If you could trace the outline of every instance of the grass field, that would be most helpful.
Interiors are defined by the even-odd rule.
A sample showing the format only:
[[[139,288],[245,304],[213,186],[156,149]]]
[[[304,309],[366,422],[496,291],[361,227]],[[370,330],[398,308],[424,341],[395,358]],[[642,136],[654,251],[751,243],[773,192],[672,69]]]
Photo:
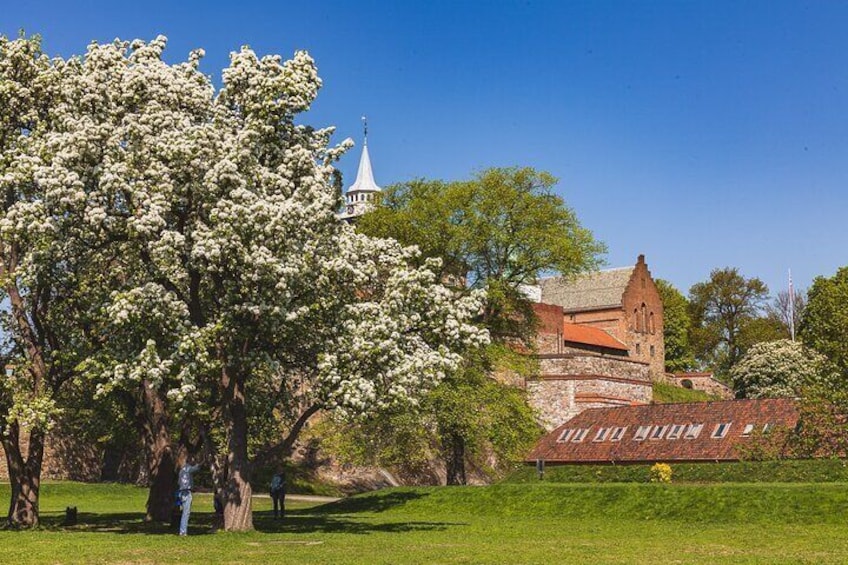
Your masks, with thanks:
[[[245,534],[210,533],[211,498],[198,495],[189,538],[179,538],[163,526],[147,526],[140,521],[146,491],[125,485],[45,484],[42,503],[43,527],[35,531],[0,531],[0,545],[5,563],[365,563],[370,564],[475,563],[848,563],[848,483],[805,484],[658,485],[644,484],[507,484],[484,487],[390,489],[324,505],[290,504],[290,517],[279,523],[268,517],[269,499],[256,499],[256,531]],[[80,524],[70,528],[60,527],[64,506],[78,505]],[[0,485],[0,498],[8,497],[8,485]]]

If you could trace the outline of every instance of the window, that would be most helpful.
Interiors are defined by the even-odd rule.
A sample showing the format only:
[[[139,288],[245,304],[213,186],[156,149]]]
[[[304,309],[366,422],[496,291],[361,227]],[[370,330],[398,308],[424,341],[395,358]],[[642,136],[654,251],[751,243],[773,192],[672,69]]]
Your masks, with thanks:
[[[633,329],[636,333],[640,332],[639,321],[639,316],[638,309],[634,309],[633,314]]]
[[[773,424],[769,423],[768,423],[763,426],[762,433],[765,434],[769,432],[773,426]]]
[[[754,424],[747,424],[744,428],[742,433],[741,435],[742,437],[746,437],[750,436],[753,431],[754,427]]]
[[[641,352],[641,348],[639,343],[638,342],[635,346],[635,352],[638,356]]]
[[[721,423],[717,424],[711,437],[715,439],[720,439],[725,437],[732,423]]]
[[[594,439],[592,440],[595,442],[600,442],[605,441],[611,429],[609,428],[600,428],[597,433]]]
[[[625,431],[626,431],[627,427],[615,427],[610,437],[610,441],[620,441],[623,436]]]
[[[560,435],[558,439],[557,438],[557,443],[563,443],[568,441],[575,430],[573,429],[565,429]]]
[[[668,426],[655,426],[653,432],[650,437],[651,440],[656,440],[661,439],[667,430]]]
[[[687,426],[687,428],[683,438],[687,439],[696,439],[702,431],[703,424],[691,424]]]
[[[578,429],[572,438],[571,441],[576,443],[581,442],[585,439],[586,435],[588,434],[589,428],[582,429]]]
[[[666,437],[666,439],[671,440],[678,439],[681,435],[685,427],[684,425],[672,425],[671,428]]]
[[[647,438],[652,426],[639,426],[635,434],[633,439],[637,441],[641,441]]]
[[[655,355],[655,347],[656,346],[652,345],[650,347],[650,357],[652,357],[652,359]]]
[[[655,330],[654,313],[650,311],[649,318],[649,330],[651,334],[655,334]]]
[[[641,307],[642,327],[643,332],[646,333],[648,332],[648,317],[646,304],[642,303]]]

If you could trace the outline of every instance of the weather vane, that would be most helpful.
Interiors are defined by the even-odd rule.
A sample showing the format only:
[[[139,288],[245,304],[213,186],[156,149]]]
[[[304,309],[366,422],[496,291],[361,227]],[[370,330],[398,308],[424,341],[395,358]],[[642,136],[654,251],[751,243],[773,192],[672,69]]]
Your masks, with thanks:
[[[363,122],[364,136],[366,139],[367,137],[367,117],[363,115],[361,118],[362,122]]]

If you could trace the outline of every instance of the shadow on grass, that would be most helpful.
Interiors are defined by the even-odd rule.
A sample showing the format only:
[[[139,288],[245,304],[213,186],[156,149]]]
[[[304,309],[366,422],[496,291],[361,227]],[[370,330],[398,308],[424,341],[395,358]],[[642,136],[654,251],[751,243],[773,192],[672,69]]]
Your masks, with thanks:
[[[258,533],[275,534],[339,533],[356,534],[385,533],[401,533],[417,531],[442,531],[452,527],[460,527],[468,524],[462,523],[419,521],[407,521],[372,523],[366,515],[381,512],[427,495],[414,492],[396,492],[362,496],[310,508],[289,511],[284,519],[274,519],[270,511],[254,511],[254,526]],[[64,513],[41,514],[41,529],[49,531],[91,533],[175,535],[177,529],[167,524],[144,522],[144,513],[91,513],[79,512],[77,526],[64,526]],[[213,533],[214,514],[207,512],[192,512],[188,535],[205,535]],[[360,517],[356,513],[366,514]]]
[[[366,512],[378,513],[402,506],[411,501],[427,497],[427,493],[416,491],[394,491],[390,492],[378,491],[373,493],[362,495],[315,507],[309,511],[313,514],[332,514]]]

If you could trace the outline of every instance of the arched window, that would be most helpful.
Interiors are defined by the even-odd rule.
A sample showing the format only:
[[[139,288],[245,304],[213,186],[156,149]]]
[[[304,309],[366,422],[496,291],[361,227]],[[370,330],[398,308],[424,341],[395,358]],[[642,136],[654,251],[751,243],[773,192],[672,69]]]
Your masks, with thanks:
[[[648,329],[648,317],[646,305],[645,303],[642,303],[641,308],[641,323],[642,331],[647,333]]]
[[[655,334],[655,330],[654,313],[650,311],[649,318],[649,330],[651,334]]]
[[[640,331],[639,324],[639,314],[638,309],[634,309],[633,315],[633,319],[632,323],[633,329],[634,332],[638,332]]]

